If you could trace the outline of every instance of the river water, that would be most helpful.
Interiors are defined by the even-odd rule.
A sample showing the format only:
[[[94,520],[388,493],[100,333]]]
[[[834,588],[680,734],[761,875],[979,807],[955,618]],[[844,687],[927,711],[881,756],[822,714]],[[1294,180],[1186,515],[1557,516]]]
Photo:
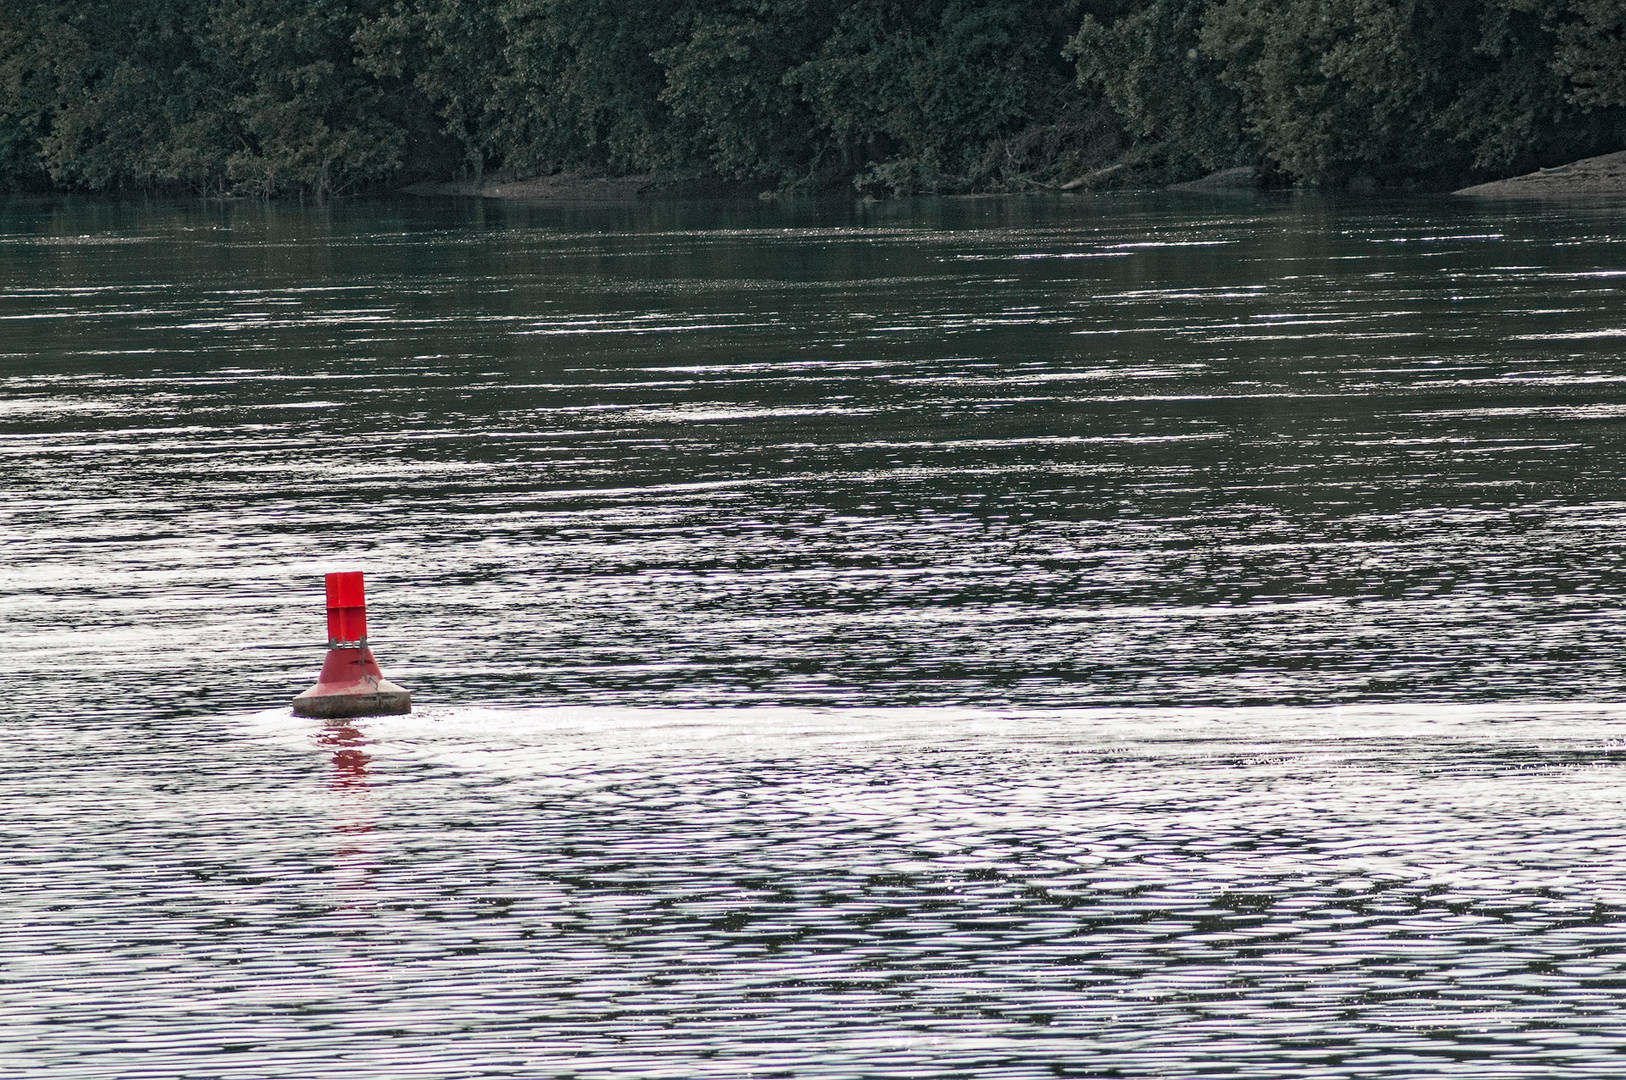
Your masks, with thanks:
[[[10,204],[0,214],[0,1062],[13,1075],[90,1078],[945,1076],[1618,1076],[1626,965],[1626,206],[1122,195],[844,206],[658,206]],[[388,675],[415,693],[413,715],[324,725],[288,713],[323,656],[322,572],[365,570],[373,646]]]

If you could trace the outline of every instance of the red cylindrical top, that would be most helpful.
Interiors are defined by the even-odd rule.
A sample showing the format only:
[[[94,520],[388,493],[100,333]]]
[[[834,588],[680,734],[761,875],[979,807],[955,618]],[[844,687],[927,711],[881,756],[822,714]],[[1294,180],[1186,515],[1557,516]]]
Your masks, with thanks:
[[[329,573],[325,575],[329,643],[342,642],[358,642],[366,639],[366,620],[363,573],[358,571]]]
[[[351,607],[365,607],[363,573],[359,571],[326,573],[325,578],[327,604],[328,608]]]

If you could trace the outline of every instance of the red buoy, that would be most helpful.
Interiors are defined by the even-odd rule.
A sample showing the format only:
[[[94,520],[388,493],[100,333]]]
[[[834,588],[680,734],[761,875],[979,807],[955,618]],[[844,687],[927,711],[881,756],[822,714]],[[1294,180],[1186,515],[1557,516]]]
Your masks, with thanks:
[[[316,685],[292,699],[294,715],[316,718],[339,718],[410,713],[410,694],[383,676],[367,645],[363,573],[353,572],[326,573],[328,651]]]

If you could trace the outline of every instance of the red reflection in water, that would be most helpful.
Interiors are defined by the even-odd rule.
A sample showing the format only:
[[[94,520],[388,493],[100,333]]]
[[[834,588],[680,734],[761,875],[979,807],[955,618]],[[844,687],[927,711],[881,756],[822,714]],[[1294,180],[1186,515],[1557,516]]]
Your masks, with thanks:
[[[331,721],[316,737],[318,743],[333,750],[332,758],[334,773],[330,781],[331,788],[347,797],[341,804],[341,818],[334,823],[333,830],[338,836],[352,836],[371,832],[374,827],[364,799],[369,783],[367,766],[372,757],[361,749],[368,741],[359,729],[344,721]],[[334,853],[341,857],[352,857],[368,854],[364,850],[352,844],[342,846]]]
[[[314,736],[319,745],[332,751],[333,772],[328,785],[338,794],[332,828],[335,838],[333,854],[336,860],[333,883],[337,891],[334,913],[341,916],[358,917],[367,915],[374,855],[365,837],[376,828],[372,817],[368,766],[372,758],[363,748],[369,742],[362,731],[346,721],[330,721]],[[341,962],[341,967],[366,966],[359,954]]]
[[[372,758],[359,748],[366,744],[365,736],[356,728],[341,721],[330,722],[326,729],[317,735],[318,744],[335,749],[332,758],[335,769],[332,785],[335,789],[363,788],[367,786],[367,764]]]

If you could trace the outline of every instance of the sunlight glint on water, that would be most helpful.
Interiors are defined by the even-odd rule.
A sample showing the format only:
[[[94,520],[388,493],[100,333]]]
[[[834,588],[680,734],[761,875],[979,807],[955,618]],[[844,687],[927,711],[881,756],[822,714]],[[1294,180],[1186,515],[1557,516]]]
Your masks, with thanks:
[[[1626,490],[1621,216],[1609,207],[1532,210],[1450,202],[1108,197],[837,208],[663,206],[649,208],[12,206],[0,238],[0,686],[3,696],[0,1061],[19,1075],[80,1077],[851,1076],[1614,1076],[1626,958],[1621,709]],[[286,712],[321,662],[321,573],[365,568],[378,658],[420,703],[414,715],[324,726]]]

